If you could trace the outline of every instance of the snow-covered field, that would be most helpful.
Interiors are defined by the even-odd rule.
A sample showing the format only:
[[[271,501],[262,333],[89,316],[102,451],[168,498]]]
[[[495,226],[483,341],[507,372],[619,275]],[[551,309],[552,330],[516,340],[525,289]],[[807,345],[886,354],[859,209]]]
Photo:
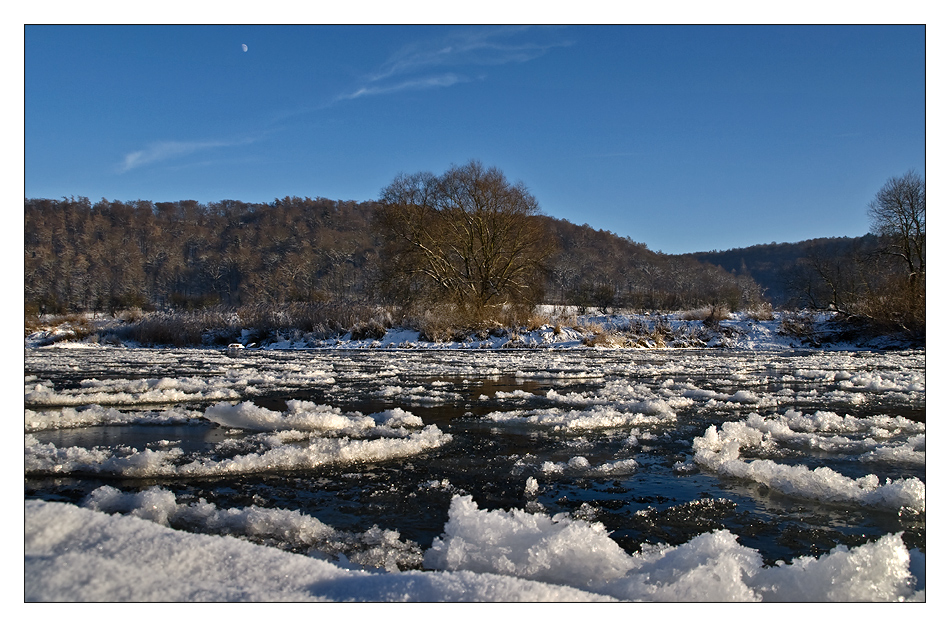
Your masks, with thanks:
[[[922,601],[925,597],[925,360],[924,351],[867,352],[794,350],[769,324],[739,319],[735,350],[486,350],[341,350],[367,345],[342,339],[332,350],[154,350],[71,343],[25,349],[25,594],[28,601],[617,601]],[[548,347],[585,348],[579,339],[547,337],[543,328],[522,341]],[[420,346],[416,339],[393,332],[373,347]]]

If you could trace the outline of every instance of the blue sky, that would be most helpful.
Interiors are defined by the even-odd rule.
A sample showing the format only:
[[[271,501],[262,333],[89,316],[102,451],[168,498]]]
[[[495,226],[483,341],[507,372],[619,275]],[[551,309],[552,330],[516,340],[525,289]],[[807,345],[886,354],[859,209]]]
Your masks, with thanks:
[[[266,202],[289,195],[370,201],[400,172],[442,171],[475,158],[502,169],[511,181],[523,181],[548,215],[611,231],[671,254],[868,232],[866,205],[887,179],[913,168],[925,174],[925,28],[920,26],[233,26],[26,26],[24,32],[24,196],[167,201],[184,199]]]

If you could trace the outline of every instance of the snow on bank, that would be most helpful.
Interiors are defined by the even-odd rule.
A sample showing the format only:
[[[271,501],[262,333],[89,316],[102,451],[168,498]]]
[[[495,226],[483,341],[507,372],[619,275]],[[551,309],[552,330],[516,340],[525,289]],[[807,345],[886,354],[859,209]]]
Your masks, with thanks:
[[[480,510],[469,496],[454,496],[445,530],[423,557],[428,571],[374,572],[341,567],[323,559],[285,552],[232,537],[197,535],[168,528],[135,515],[111,515],[62,503],[27,500],[25,523],[25,597],[27,601],[581,601],[611,600],[672,601],[924,601],[925,593],[912,572],[922,573],[923,555],[909,552],[895,534],[852,549],[839,547],[821,558],[804,557],[766,569],[758,552],[739,544],[735,536],[724,530],[703,534],[680,546],[645,545],[639,553],[628,554],[615,543],[601,524],[555,515]],[[250,508],[246,512],[229,510],[221,520],[243,525],[260,513]],[[305,521],[316,535],[331,534],[315,520]],[[100,504],[126,496],[101,493],[92,499]],[[151,497],[161,502],[163,495],[158,491],[141,499],[140,509],[146,509]]]
[[[860,453],[862,460],[888,459],[920,464],[925,464],[925,426],[899,417],[879,416],[861,420],[847,415],[843,418],[831,412],[818,412],[811,417],[789,409],[784,415],[769,420],[753,412],[745,422],[724,422],[720,428],[710,424],[703,436],[695,437],[693,446],[695,462],[723,476],[750,480],[787,495],[836,503],[853,503],[869,508],[920,513],[925,512],[925,484],[918,478],[887,480],[883,485],[877,476],[869,474],[854,480],[826,467],[811,469],[803,465],[786,465],[767,459],[742,460],[739,456],[781,454],[781,448],[786,447],[842,453]]]
[[[797,336],[783,333],[783,321],[788,318],[799,319],[800,312],[775,312],[768,321],[746,312],[731,313],[728,318],[708,327],[700,320],[684,319],[685,314],[673,312],[665,314],[573,314],[562,322],[545,324],[536,328],[509,329],[502,333],[473,335],[463,340],[433,342],[421,339],[419,331],[399,327],[389,328],[380,339],[354,339],[349,331],[324,340],[290,329],[273,333],[259,344],[262,348],[279,349],[335,348],[340,349],[492,349],[525,348],[586,349],[636,348],[641,349],[684,348],[730,348],[746,350],[786,350],[790,348],[811,348],[820,343],[822,348],[832,350],[857,350],[900,346],[911,347],[908,342],[895,337],[866,338],[861,342],[835,340],[834,314],[819,312],[810,314],[814,327],[825,331],[823,335]],[[28,348],[59,347],[64,349],[96,346],[100,335],[94,334],[81,341],[68,341],[74,336],[68,324],[36,331],[26,336],[25,343]],[[135,342],[119,340],[113,332],[108,335],[110,345],[137,347]],[[560,315],[551,306],[539,306],[538,311],[554,319]],[[234,341],[245,343],[254,330],[244,329]],[[103,320],[102,324],[113,327],[118,323],[113,320]]]

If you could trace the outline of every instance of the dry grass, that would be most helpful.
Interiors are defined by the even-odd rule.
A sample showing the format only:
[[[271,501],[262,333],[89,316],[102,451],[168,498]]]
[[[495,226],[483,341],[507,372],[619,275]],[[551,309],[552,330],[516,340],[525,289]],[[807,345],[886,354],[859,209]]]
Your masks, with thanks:
[[[710,314],[713,307],[710,306],[700,308],[681,312],[676,316],[680,319],[686,321],[698,321],[705,320]]]
[[[685,321],[702,321],[708,325],[714,325],[728,318],[730,314],[729,308],[720,304],[715,305],[711,305],[691,310],[681,312],[675,317]]]
[[[25,337],[38,332],[58,330],[57,334],[48,336],[47,343],[55,343],[67,341],[80,341],[95,336],[97,329],[91,314],[66,314],[64,315],[35,315],[27,316],[25,320]]]
[[[582,344],[589,347],[596,347],[615,348],[629,345],[629,341],[621,335],[610,332],[597,332],[591,336],[586,337],[582,340]]]
[[[746,314],[752,319],[761,322],[774,320],[775,316],[771,304],[766,302],[758,305],[747,310]]]

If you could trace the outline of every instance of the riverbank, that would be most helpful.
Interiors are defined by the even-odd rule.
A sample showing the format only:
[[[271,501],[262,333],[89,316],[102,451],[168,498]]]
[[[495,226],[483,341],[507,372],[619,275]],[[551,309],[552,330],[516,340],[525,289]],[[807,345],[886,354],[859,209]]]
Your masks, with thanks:
[[[216,325],[185,318],[188,314],[155,313],[112,317],[90,314],[34,319],[26,328],[25,346],[33,348],[54,345],[65,347],[108,345],[131,347],[195,347],[247,349],[445,349],[700,349],[783,350],[799,348],[819,348],[829,350],[900,350],[924,347],[923,339],[894,334],[880,334],[825,312],[740,312],[724,314],[722,318],[703,317],[704,311],[642,314],[630,313],[603,314],[556,311],[550,308],[531,325],[453,330],[438,334],[405,326],[387,326],[376,321],[355,324],[348,329],[308,329],[291,326],[251,326],[236,318]],[[187,333],[174,334],[175,326],[197,325]]]

